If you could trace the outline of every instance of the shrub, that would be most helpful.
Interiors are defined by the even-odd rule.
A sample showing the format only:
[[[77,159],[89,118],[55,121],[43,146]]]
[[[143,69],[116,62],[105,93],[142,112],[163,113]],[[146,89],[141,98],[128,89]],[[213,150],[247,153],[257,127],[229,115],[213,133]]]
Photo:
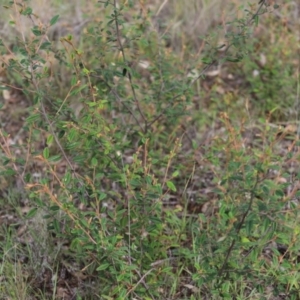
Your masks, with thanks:
[[[36,237],[29,247],[32,254],[37,247],[44,248],[33,257],[40,265],[39,273],[54,297],[67,285],[60,275],[63,271],[76,282],[70,287],[72,294],[84,282],[78,294],[87,299],[127,299],[131,298],[146,299],[188,298],[193,299],[228,299],[261,295],[285,293],[293,297],[297,296],[296,256],[298,229],[294,229],[297,215],[292,198],[296,192],[285,195],[288,184],[284,168],[287,163],[276,150],[279,131],[268,128],[267,122],[261,122],[261,136],[265,135],[266,147],[256,148],[244,138],[246,129],[242,122],[238,130],[227,114],[222,113],[224,131],[214,136],[214,140],[207,149],[201,149],[196,138],[191,140],[189,150],[183,143],[182,129],[191,116],[191,110],[196,93],[200,87],[197,83],[214,64],[240,62],[250,53],[247,40],[251,35],[250,30],[268,8],[265,1],[261,1],[257,9],[249,8],[244,17],[231,23],[223,45],[215,44],[212,35],[205,37],[207,48],[203,57],[182,63],[166,45],[159,33],[151,29],[150,17],[146,10],[134,12],[132,1],[117,5],[116,1],[99,1],[97,8],[105,10],[106,22],[90,23],[78,41],[71,35],[60,36],[60,45],[48,38],[48,32],[59,20],[59,15],[53,16],[46,25],[40,21],[25,1],[20,6],[18,19],[27,18],[32,22],[31,35],[14,43],[11,48],[2,41],[1,45],[13,56],[4,64],[12,80],[30,104],[24,128],[25,146],[19,145],[15,147],[21,153],[11,151],[8,134],[1,130],[2,148],[3,175],[12,178],[18,176],[26,188],[30,209],[26,216],[33,229],[31,236],[38,235],[33,225],[38,224],[42,237]],[[207,201],[208,195],[194,198],[196,209],[191,208],[190,194],[204,189],[200,176],[206,176],[209,169],[213,178],[210,182],[213,201]],[[281,267],[289,271],[294,277],[281,275]],[[195,63],[203,65],[203,72],[195,72]],[[270,170],[276,170],[276,180],[270,176]],[[176,207],[171,207],[171,199],[176,197]],[[199,166],[196,158],[204,152]],[[42,285],[37,283],[35,290],[39,291]],[[290,150],[288,159],[295,159]],[[17,9],[12,3],[7,9]]]

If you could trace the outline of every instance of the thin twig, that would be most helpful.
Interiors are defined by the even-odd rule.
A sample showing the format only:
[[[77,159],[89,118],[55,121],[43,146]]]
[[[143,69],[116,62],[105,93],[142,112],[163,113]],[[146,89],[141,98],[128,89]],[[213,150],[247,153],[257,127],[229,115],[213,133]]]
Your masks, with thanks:
[[[124,64],[127,65],[128,65],[125,54],[124,48],[121,41],[121,37],[120,33],[119,24],[117,13],[117,5],[116,0],[114,0],[114,16],[116,29],[118,46],[119,46],[119,50],[121,51],[123,59]],[[143,119],[145,123],[145,129],[143,130],[146,130],[147,126],[147,120],[143,112],[140,107],[139,101],[138,101],[134,86],[132,81],[132,77],[130,72],[128,69],[128,76],[133,96],[139,112]]]
[[[136,285],[131,288],[127,293],[125,296],[125,298],[137,288],[140,283],[144,282],[144,278],[151,273],[154,269],[153,268],[149,270],[140,278],[140,279],[136,284]]]

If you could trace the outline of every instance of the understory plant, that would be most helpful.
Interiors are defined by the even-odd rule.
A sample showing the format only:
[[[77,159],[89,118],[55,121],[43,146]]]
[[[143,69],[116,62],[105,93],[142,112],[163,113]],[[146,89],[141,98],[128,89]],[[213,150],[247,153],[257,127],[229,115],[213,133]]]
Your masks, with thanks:
[[[26,215],[34,241],[28,246],[33,258],[40,266],[36,272],[50,284],[32,286],[37,294],[44,288],[54,299],[64,284],[59,279],[63,269],[75,282],[70,289],[80,299],[230,299],[261,295],[285,293],[293,297],[298,297],[296,254],[298,231],[294,226],[298,216],[291,198],[297,192],[284,196],[288,185],[286,173],[281,175],[285,162],[275,150],[278,132],[268,128],[267,122],[261,124],[264,133],[271,133],[260,150],[244,143],[243,128],[238,130],[225,113],[220,118],[225,129],[206,149],[192,138],[192,151],[183,152],[183,130],[192,114],[197,82],[205,79],[206,72],[217,63],[238,63],[249,55],[247,39],[251,37],[251,28],[258,25],[260,16],[270,9],[265,0],[245,11],[245,16],[227,25],[231,28],[225,36],[225,44],[214,45],[212,35],[204,38],[207,48],[202,57],[181,63],[166,45],[163,34],[152,29],[152,15],[144,7],[137,11],[134,2],[101,1],[94,7],[104,14],[105,20],[87,25],[80,37],[80,44],[72,34],[63,35],[59,41],[49,39],[48,32],[61,18],[57,14],[46,24],[39,20],[27,0],[17,4],[9,2],[6,8],[16,15],[11,24],[17,26],[24,17],[31,22],[30,34],[25,36],[21,34],[13,46],[1,41],[1,47],[11,56],[3,63],[8,72],[9,82],[2,88],[19,90],[28,103],[26,122],[23,129],[26,143],[12,147],[9,143],[9,134],[1,128],[2,174],[10,180],[17,178],[24,189],[30,207]],[[205,206],[212,206],[208,211],[197,195],[195,201],[199,210],[190,212],[190,195],[196,185],[195,180],[201,169],[196,158],[204,151],[200,163],[212,173],[211,187],[215,199],[206,199]],[[278,184],[269,174],[272,169],[277,171]],[[281,274],[281,267],[290,272],[288,277]],[[195,72],[194,64],[200,65],[202,70]],[[39,279],[28,276],[28,283]],[[288,159],[296,159],[290,151]],[[176,199],[173,207],[171,199]]]

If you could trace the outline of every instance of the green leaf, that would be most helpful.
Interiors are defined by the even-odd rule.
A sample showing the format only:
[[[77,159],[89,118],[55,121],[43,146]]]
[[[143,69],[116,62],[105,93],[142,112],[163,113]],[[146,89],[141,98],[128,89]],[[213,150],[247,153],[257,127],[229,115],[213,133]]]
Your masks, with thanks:
[[[99,201],[104,200],[107,196],[107,194],[103,192],[100,192],[99,199]]]
[[[174,173],[173,171],[172,178],[179,176],[177,175],[179,175],[179,171],[177,169]]]
[[[84,219],[80,219],[79,221],[80,225],[82,225],[84,227],[89,228],[89,226],[88,222]]]
[[[40,114],[34,114],[30,116],[26,119],[26,121],[29,125],[40,119]]]
[[[50,210],[53,211],[57,211],[61,208],[58,207],[60,206],[54,205],[50,207]]]
[[[111,25],[115,20],[113,19],[111,20],[107,23],[107,26]],[[111,32],[107,31],[108,34]]]
[[[69,150],[71,150],[77,148],[79,144],[79,142],[74,142],[69,144],[65,147]]]
[[[31,218],[36,214],[37,210],[37,208],[34,208],[32,209],[27,213],[26,218]]]
[[[243,236],[241,237],[241,241],[244,245],[244,243],[250,243],[251,242],[247,237]]]
[[[32,14],[32,9],[29,7],[26,8],[26,9],[21,12],[21,14],[26,16],[27,15],[28,16]]]
[[[205,57],[201,59],[204,64],[211,64],[212,63],[212,59],[207,57]]]
[[[51,133],[47,138],[47,144],[48,146],[52,144],[53,142],[53,136]]]
[[[49,163],[50,162],[57,162],[61,160],[61,155],[54,155],[48,158]]]
[[[42,35],[42,31],[36,26],[34,26],[31,30],[35,36],[41,36]]]
[[[48,159],[49,157],[49,149],[47,146],[45,149],[44,147],[43,154],[44,158]]]
[[[55,230],[56,233],[58,233],[62,230],[60,230],[60,226],[59,222],[55,219],[53,221],[53,226]]]
[[[111,264],[105,263],[103,264],[102,264],[95,270],[99,271],[107,269],[110,265]]]
[[[98,165],[98,161],[97,158],[93,157],[91,161],[91,163],[92,167],[96,167]]]
[[[168,181],[166,182],[167,186],[170,190],[175,192],[177,190],[174,184],[172,183],[174,182]]]
[[[58,137],[61,138],[65,135],[66,131],[64,130],[60,130],[58,134]]]
[[[90,107],[94,107],[98,104],[95,102],[89,102],[86,104]]]
[[[77,238],[73,239],[70,245],[70,249],[74,251],[74,250],[77,251],[81,248],[81,240],[80,238]]]
[[[130,179],[130,184],[133,188],[137,188],[141,186],[141,180],[137,179],[132,179],[131,181]]]
[[[50,21],[50,26],[51,26],[57,23],[58,19],[59,19],[59,15],[57,15],[53,17]]]
[[[86,75],[90,74],[90,70],[86,69],[88,68],[83,68],[83,73]]]
[[[73,159],[75,163],[81,163],[85,161],[86,157],[86,155],[78,155],[73,158]]]
[[[74,75],[71,79],[71,86],[72,86],[76,85],[77,79]]]
[[[259,18],[257,14],[254,19],[256,27],[257,25],[258,27]]]
[[[5,157],[3,159],[3,166],[6,166],[11,160],[9,158]]]
[[[240,62],[241,60],[241,58],[237,58],[236,56],[236,58],[232,57],[227,57],[224,59],[230,62]]]
[[[42,50],[46,50],[50,48],[51,47],[51,43],[49,42],[43,42],[40,48]]]
[[[73,96],[77,94],[85,88],[88,86],[86,84],[82,86],[73,90],[70,94],[70,96]]]
[[[72,178],[71,173],[69,172],[67,172],[64,177],[64,179],[63,179],[65,184],[71,183],[70,182]]]
[[[17,172],[11,168],[8,168],[6,169],[0,173],[0,174],[8,176],[11,176],[17,174]]]
[[[251,236],[252,232],[253,234],[253,229],[255,224],[254,224],[253,220],[249,220],[245,223],[245,227],[247,236]]]

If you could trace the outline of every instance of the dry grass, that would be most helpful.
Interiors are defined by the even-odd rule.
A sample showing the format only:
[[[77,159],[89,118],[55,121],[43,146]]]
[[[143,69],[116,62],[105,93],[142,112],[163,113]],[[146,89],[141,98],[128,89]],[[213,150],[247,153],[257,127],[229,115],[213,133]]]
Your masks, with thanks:
[[[133,9],[137,8],[145,13],[149,8],[152,16],[152,23],[153,27],[158,28],[162,36],[168,33],[174,46],[181,48],[185,48],[187,44],[199,47],[201,40],[200,36],[207,34],[211,28],[215,28],[219,25],[223,25],[234,18],[241,13],[240,6],[246,4],[248,1],[233,1],[229,0],[219,1],[215,0],[211,1],[204,0],[198,1],[187,1],[182,0],[176,1],[160,1],[155,0],[151,1],[141,1],[135,3]],[[37,25],[42,24],[48,24],[51,18],[59,13],[61,21],[51,30],[60,36],[68,33],[79,34],[78,30],[88,22],[98,22],[105,21],[105,17],[102,9],[95,9],[98,1],[92,1],[76,0],[71,3],[61,3],[61,1],[33,0],[27,4],[34,9],[33,10],[38,19]],[[11,19],[16,20],[16,12],[3,9],[0,14],[2,22],[1,36],[7,39],[13,39],[18,31],[25,38],[30,32],[31,20],[19,22],[12,26],[8,23]],[[23,8],[15,3],[15,10],[18,11]],[[130,18],[130,11],[127,13]]]
[[[237,9],[242,5],[247,3],[247,1],[232,1],[228,0],[222,1],[215,0],[209,1],[204,0],[198,1],[187,1],[163,1],[163,3],[157,1],[154,15],[157,22],[160,26],[162,32],[169,34],[173,45],[178,49],[186,49],[187,45],[195,49],[199,48],[203,39],[201,37],[209,33],[212,28],[216,28],[218,26],[224,26],[225,23],[233,20],[236,16],[240,14],[240,10]]]

